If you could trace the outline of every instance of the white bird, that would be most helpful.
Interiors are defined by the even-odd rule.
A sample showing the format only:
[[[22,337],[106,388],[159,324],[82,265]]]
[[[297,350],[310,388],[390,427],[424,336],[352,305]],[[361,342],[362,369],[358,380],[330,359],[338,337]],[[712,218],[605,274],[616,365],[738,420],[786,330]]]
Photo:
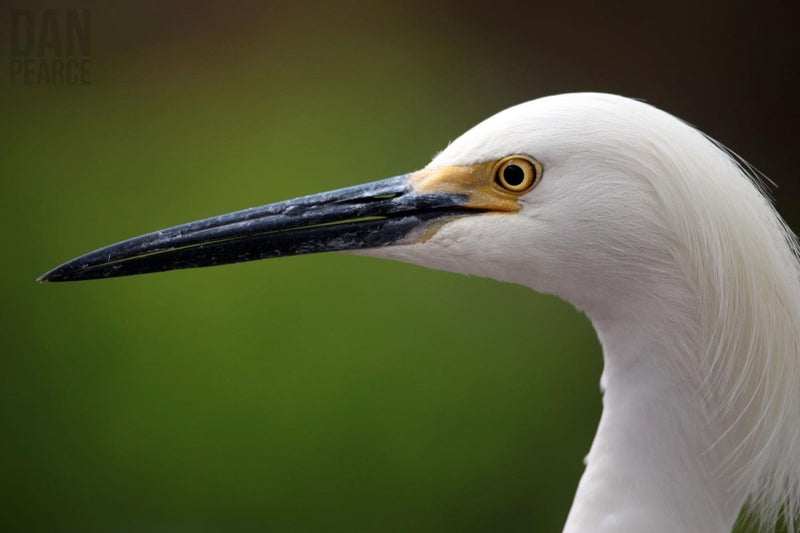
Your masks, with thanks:
[[[747,165],[688,124],[645,103],[612,95],[585,93],[543,98],[512,107],[482,122],[451,143],[422,170],[394,178],[220,216],[137,237],[79,257],[45,274],[39,281],[91,279],[340,249],[510,282],[560,296],[587,314],[599,335],[604,355],[602,416],[564,530],[568,532],[729,532],[748,502],[761,526],[771,529],[781,517],[790,531],[797,531],[800,506],[800,272],[797,241],[755,183]]]

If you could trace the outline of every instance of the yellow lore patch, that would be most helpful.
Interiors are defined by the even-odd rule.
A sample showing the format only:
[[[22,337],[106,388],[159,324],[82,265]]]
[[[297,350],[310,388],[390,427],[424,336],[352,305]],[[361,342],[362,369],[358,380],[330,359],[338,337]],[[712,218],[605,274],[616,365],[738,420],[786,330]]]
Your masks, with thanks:
[[[522,208],[517,198],[531,189],[540,181],[542,173],[542,165],[526,156],[509,156],[502,159],[465,166],[452,166],[433,169],[423,169],[412,174],[408,180],[413,191],[419,194],[438,193],[460,194],[469,198],[464,206],[491,212],[513,213]]]

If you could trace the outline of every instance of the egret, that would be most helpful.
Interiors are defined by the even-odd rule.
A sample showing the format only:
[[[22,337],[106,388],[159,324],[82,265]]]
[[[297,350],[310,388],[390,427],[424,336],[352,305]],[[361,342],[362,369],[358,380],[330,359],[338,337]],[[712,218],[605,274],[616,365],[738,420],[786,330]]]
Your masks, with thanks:
[[[724,532],[732,530],[743,506],[749,505],[762,528],[771,528],[780,520],[795,532],[800,508],[800,272],[797,241],[760,189],[748,165],[707,136],[673,116],[643,102],[612,95],[581,93],[545,97],[512,107],[485,120],[449,144],[422,170],[375,182],[217,216],[136,237],[78,257],[44,274],[39,281],[86,280],[328,251],[345,251],[520,284],[567,300],[589,317],[603,346],[603,412],[564,528],[568,532]]]

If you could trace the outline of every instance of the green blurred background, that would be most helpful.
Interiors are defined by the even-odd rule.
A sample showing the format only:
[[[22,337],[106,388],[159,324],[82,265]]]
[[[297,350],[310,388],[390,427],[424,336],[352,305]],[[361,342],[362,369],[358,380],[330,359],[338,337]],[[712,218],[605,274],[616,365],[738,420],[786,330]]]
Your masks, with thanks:
[[[794,228],[800,227],[797,159],[799,110],[798,37],[792,2],[669,3],[647,7],[638,2],[612,3],[352,2],[146,2],[3,3],[0,168],[3,239],[0,320],[0,531],[558,531],[564,522],[600,412],[601,352],[589,322],[566,303],[519,287],[370,259],[331,254],[87,283],[38,286],[33,278],[66,259],[132,235],[215,214],[415,170],[472,124],[509,105],[548,94],[581,90],[608,91],[641,98],[680,116],[734,149],[778,183],[776,206]],[[92,14],[91,85],[67,86],[10,84],[9,9],[90,8]]]

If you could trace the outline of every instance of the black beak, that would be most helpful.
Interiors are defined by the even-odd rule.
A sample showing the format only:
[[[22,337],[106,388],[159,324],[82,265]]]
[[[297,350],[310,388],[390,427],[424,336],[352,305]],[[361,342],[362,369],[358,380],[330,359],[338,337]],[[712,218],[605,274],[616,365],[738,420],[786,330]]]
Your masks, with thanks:
[[[435,219],[480,212],[466,206],[467,196],[455,194],[416,194],[408,186],[408,174],[397,177],[249,209],[188,223],[126,240],[78,257],[42,275],[37,281],[77,281],[218,265],[291,255],[380,247],[399,243],[416,228]]]

